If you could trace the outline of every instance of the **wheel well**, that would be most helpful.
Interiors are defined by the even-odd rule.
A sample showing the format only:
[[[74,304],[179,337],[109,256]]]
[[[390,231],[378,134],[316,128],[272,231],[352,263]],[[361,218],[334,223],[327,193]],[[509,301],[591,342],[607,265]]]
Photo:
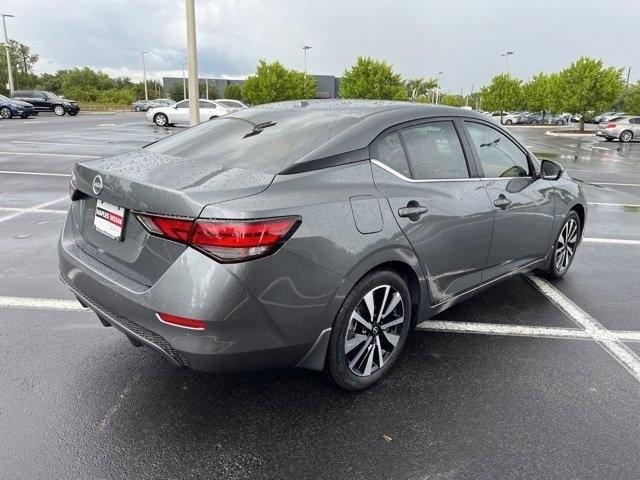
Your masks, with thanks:
[[[583,206],[579,204],[576,204],[571,210],[575,211],[578,215],[580,220],[580,230],[582,234],[582,232],[584,228],[585,220],[585,211]]]
[[[378,265],[365,273],[361,278],[374,271],[387,270],[393,271],[399,274],[406,282],[410,292],[412,305],[411,312],[412,323],[411,328],[413,328],[416,324],[417,318],[419,318],[419,308],[421,300],[420,284],[417,276],[413,269],[406,263],[399,261],[390,261]]]

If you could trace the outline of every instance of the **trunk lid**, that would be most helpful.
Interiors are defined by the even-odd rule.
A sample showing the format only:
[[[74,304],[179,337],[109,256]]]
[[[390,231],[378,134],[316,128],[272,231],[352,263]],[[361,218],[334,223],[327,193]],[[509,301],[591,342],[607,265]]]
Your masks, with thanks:
[[[191,160],[153,152],[142,149],[107,158],[77,163],[73,173],[73,182],[76,188],[87,195],[81,199],[72,202],[71,213],[73,217],[75,241],[83,251],[127,278],[148,286],[153,285],[185,249],[184,245],[149,234],[131,212],[136,211],[182,217],[197,217],[206,205],[235,199],[259,193],[268,187],[274,178],[273,174],[207,164],[203,159]],[[122,238],[119,242],[94,229],[97,199],[125,208]],[[102,189],[94,191],[93,184],[98,175],[101,179]]]

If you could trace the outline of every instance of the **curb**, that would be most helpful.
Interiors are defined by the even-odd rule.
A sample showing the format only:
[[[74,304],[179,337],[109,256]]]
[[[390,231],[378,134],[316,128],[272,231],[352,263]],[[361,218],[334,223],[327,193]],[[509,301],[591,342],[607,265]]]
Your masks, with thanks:
[[[582,133],[566,133],[549,130],[545,132],[545,135],[557,137],[580,138],[595,137],[595,132]]]

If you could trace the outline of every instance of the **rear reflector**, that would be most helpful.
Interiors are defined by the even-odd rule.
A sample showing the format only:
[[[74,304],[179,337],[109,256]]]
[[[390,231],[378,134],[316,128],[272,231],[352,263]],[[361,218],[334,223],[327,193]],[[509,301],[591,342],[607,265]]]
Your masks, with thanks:
[[[165,313],[157,313],[157,318],[163,323],[171,325],[188,329],[201,331],[206,329],[206,323],[201,320],[191,319],[177,316]]]
[[[223,263],[238,262],[268,255],[274,253],[295,231],[300,222],[300,217],[286,217],[252,220],[195,220],[143,214],[135,214],[150,233],[192,246],[197,249]]]

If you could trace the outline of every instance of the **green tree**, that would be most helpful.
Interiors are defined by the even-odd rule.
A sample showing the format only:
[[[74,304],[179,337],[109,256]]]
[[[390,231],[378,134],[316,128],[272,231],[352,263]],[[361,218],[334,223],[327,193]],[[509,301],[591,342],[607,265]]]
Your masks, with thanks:
[[[534,112],[543,112],[544,115],[550,109],[551,101],[549,76],[541,72],[533,76],[531,80],[522,86],[522,94],[523,106],[528,110]]]
[[[241,100],[243,99],[243,90],[242,85],[235,83],[228,83],[225,88],[224,93],[224,98],[230,99]]]
[[[277,61],[269,64],[262,59],[257,66],[256,74],[249,76],[246,81],[242,89],[244,97],[249,103],[256,105],[266,103],[289,100],[315,98],[317,87],[315,79],[311,76],[307,74],[293,70],[286,69],[282,64]]]
[[[378,61],[369,57],[358,57],[356,63],[349,69],[344,72],[340,84],[340,96],[346,98],[405,100],[407,97],[407,90],[401,76],[393,71],[392,66],[383,61]]]
[[[624,111],[629,114],[634,115],[640,115],[640,79],[636,84],[628,88],[626,94],[624,98]]]
[[[489,85],[482,87],[480,92],[482,103],[482,108],[489,111],[505,111],[514,110],[520,107],[522,102],[522,84],[521,80],[514,78],[508,73],[502,73],[494,77]]]
[[[167,92],[168,96],[175,101],[179,101],[184,99],[185,97],[183,86],[183,82],[174,82],[169,88]]]
[[[34,86],[37,81],[37,77],[33,72],[33,67],[38,60],[38,54],[32,54],[28,46],[14,40],[9,40],[8,46],[12,68],[12,74],[15,88],[26,88]],[[8,90],[5,87],[8,81],[5,44],[0,45],[0,93],[8,94]]]
[[[584,132],[584,120],[589,110],[600,111],[607,109],[613,103],[623,90],[622,70],[611,67],[604,67],[602,61],[586,57],[582,57],[565,69],[558,73],[551,85],[553,102],[557,108],[573,113],[581,114],[580,131]]]
[[[408,98],[409,98],[415,101],[419,101],[423,98],[430,98],[432,91],[436,89],[438,85],[437,79],[429,79],[417,78],[408,80],[405,83]]]
[[[457,107],[461,107],[465,105],[465,99],[462,95],[458,95],[444,94],[440,99],[440,104],[450,106]]]

